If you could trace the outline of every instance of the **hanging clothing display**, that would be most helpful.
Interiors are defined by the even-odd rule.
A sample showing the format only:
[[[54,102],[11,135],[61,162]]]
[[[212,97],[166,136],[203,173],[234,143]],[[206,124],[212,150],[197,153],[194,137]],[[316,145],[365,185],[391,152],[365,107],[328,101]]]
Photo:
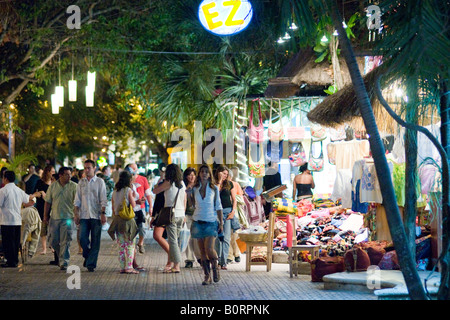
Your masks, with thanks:
[[[421,163],[425,159],[429,157],[433,159],[440,164],[441,158],[438,151],[428,138],[423,133],[419,132],[417,134],[417,146],[418,162]],[[405,128],[401,127],[396,137],[395,138],[392,150],[392,154],[396,157],[398,163],[405,163],[405,144],[404,140]],[[440,142],[440,122],[433,125],[425,126]]]
[[[355,161],[362,159],[365,157],[369,156],[370,150],[370,145],[368,140],[353,140],[349,141],[345,141],[333,142],[327,145],[328,158],[336,165],[336,170],[345,169],[352,169]]]
[[[405,173],[406,163],[399,164],[397,163],[393,163],[393,184],[396,197],[398,206],[405,207]],[[426,206],[426,198],[422,194],[420,179],[417,179],[416,182],[417,206],[418,207],[422,207]]]
[[[368,206],[362,204],[364,203],[382,203],[382,199],[381,190],[378,180],[374,163],[369,163],[364,160],[355,161],[352,172],[352,210],[359,212],[367,212]],[[363,211],[354,209],[361,209],[365,211]]]
[[[331,199],[336,202],[339,199],[341,199],[341,204],[343,208],[352,208],[352,199],[351,195],[352,191],[352,170],[348,169],[341,169],[336,172],[336,177],[333,189],[331,196]]]

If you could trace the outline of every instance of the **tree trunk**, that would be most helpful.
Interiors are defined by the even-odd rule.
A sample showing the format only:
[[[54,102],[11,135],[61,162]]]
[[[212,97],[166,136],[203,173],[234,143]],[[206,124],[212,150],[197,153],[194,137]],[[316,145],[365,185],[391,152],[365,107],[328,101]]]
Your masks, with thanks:
[[[403,217],[406,235],[411,254],[414,261],[416,260],[416,246],[415,241],[416,237],[415,233],[417,210],[417,198],[418,196],[416,192],[417,178],[417,155],[418,151],[417,140],[417,131],[406,129],[405,134],[405,157],[406,161],[405,168],[405,194],[404,217]],[[406,118],[406,122],[418,125],[418,112],[417,103],[419,103],[417,80],[412,78],[407,85],[408,90],[407,94],[408,98],[411,102],[407,105]]]
[[[450,211],[449,202],[450,200],[448,172],[446,175],[443,170],[442,181],[442,244],[443,250],[440,256],[441,276],[441,281],[437,297],[440,300],[450,300],[450,244],[449,240],[450,232]],[[440,91],[441,95],[440,104],[441,128],[441,143],[447,155],[450,155],[449,134],[450,108],[449,93],[446,79],[442,79]],[[441,161],[446,161],[443,157]]]
[[[342,25],[342,20],[337,10],[335,1],[326,1],[334,24],[338,32],[343,54],[349,70],[364,123],[367,131],[377,174],[380,185],[390,231],[398,257],[403,276],[411,299],[416,300],[426,300],[427,298],[416,268],[416,264],[410,253],[403,224],[398,207],[387,161],[385,155],[385,150],[379,134],[371,104],[349,40]]]

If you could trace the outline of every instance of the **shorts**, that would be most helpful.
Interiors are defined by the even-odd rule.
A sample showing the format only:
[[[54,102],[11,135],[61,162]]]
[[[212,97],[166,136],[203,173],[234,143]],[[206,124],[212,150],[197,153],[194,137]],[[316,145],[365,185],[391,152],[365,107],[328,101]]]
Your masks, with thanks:
[[[199,221],[193,221],[192,225],[191,226],[191,238],[198,239],[200,239],[210,237],[217,237],[218,233],[218,221],[213,222]]]

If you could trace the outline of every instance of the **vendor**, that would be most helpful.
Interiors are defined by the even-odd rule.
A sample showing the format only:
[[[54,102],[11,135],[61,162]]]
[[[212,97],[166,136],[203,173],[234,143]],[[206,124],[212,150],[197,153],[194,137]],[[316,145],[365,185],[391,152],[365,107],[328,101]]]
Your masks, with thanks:
[[[314,180],[310,170],[308,168],[308,163],[303,164],[305,165],[300,166],[299,170],[300,174],[296,175],[293,181],[293,199],[299,200],[308,197],[312,197],[313,193],[311,189],[315,188]]]

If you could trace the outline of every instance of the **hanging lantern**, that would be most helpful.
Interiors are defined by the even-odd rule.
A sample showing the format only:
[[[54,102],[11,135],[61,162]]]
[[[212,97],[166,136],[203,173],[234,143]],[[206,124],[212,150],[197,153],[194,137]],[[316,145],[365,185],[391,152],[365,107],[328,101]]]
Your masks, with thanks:
[[[69,97],[69,101],[77,101],[77,81],[75,80],[70,80],[68,81]]]
[[[86,86],[86,93],[85,91],[86,99],[86,107],[93,107],[94,105],[94,89],[91,87],[90,86]]]
[[[51,100],[52,114],[59,114],[59,105],[57,99],[58,101],[58,98],[56,94],[52,94],[51,96]]]
[[[62,86],[56,86],[55,89],[55,93],[57,98],[57,102],[60,108],[64,106],[64,87]]]
[[[89,72],[88,70],[87,79],[87,86],[92,88],[92,91],[95,92],[96,78],[96,72]]]

